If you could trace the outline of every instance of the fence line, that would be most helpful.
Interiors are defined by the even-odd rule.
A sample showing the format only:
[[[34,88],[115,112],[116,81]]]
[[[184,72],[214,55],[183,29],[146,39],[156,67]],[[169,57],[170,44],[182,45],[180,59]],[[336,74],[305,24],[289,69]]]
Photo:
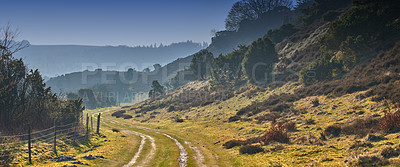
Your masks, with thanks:
[[[30,130],[30,126],[28,126],[28,133],[15,135],[4,136],[0,136],[0,141],[9,138],[19,139],[21,141],[16,141],[8,143],[0,143],[0,147],[2,147],[5,149],[0,149],[0,166],[5,165],[3,162],[7,162],[7,158],[10,157],[23,154],[28,151],[29,157],[29,163],[31,163],[33,158],[31,154],[32,152],[32,148],[44,149],[48,149],[49,151],[53,151],[56,156],[57,154],[57,145],[61,144],[60,141],[62,141],[66,144],[65,142],[79,141],[83,139],[88,139],[91,135],[95,133],[99,133],[99,127],[100,121],[97,121],[97,127],[96,132],[94,132],[92,119],[89,123],[88,115],[87,114],[86,124],[80,121],[67,124],[63,125],[56,125],[56,121],[53,126],[46,129],[41,130],[33,132]],[[35,159],[40,157],[40,155],[36,155]],[[25,150],[27,151],[20,151]]]

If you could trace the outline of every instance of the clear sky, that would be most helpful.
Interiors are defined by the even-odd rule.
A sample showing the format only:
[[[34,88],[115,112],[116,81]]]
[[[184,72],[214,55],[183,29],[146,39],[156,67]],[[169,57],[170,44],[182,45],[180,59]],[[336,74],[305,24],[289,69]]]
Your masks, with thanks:
[[[28,40],[31,44],[42,45],[76,44],[81,45],[126,45],[131,46],[157,44],[167,44],[189,40],[197,42],[210,42],[211,35],[211,29],[224,30],[224,21],[231,7],[238,0],[0,0],[1,4],[0,26],[5,26],[9,21],[13,28],[18,28],[20,32],[19,40]]]

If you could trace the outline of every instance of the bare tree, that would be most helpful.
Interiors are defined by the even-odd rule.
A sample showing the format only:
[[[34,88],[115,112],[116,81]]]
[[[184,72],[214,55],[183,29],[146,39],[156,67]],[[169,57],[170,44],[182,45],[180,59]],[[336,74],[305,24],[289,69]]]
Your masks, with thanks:
[[[26,43],[20,42],[15,41],[19,34],[19,33],[18,29],[14,30],[11,29],[10,23],[9,23],[4,27],[0,27],[0,52],[2,56],[9,56],[24,48],[26,48],[28,45]]]
[[[292,4],[293,5],[291,0],[242,0],[234,4],[229,12],[227,17],[225,21],[225,26],[227,30],[232,31],[237,31],[239,27],[240,22],[247,19],[250,20],[254,20],[260,17],[261,15],[262,14],[266,12],[282,6],[285,7],[292,8]]]

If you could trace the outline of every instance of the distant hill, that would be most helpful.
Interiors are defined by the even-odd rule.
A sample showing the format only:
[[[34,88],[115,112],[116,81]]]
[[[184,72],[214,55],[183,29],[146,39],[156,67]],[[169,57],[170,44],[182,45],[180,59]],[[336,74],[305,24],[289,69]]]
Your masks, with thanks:
[[[99,69],[90,71],[86,70],[82,72],[75,72],[51,78],[46,82],[47,86],[50,86],[55,93],[62,93],[77,92],[81,89],[88,88],[92,89],[97,96],[100,94],[109,98],[115,99],[116,102],[121,103],[128,103],[133,101],[136,96],[142,93],[147,94],[151,87],[152,80],[158,80],[162,84],[172,77],[174,77],[177,72],[189,67],[192,57],[191,55],[185,58],[179,58],[172,62],[164,66],[154,65],[152,71],[138,71],[131,69],[124,71],[107,71]]]
[[[23,58],[30,68],[35,69],[39,69],[44,76],[52,77],[64,74],[87,70],[87,69],[92,70],[99,68],[104,69],[121,71],[126,70],[129,68],[135,68],[135,70],[142,70],[154,64],[166,64],[170,61],[190,55],[206,47],[209,44],[203,43],[195,43],[191,41],[176,43],[165,46],[141,46],[137,47],[119,46],[93,46],[71,45],[32,45],[16,53],[14,57]]]

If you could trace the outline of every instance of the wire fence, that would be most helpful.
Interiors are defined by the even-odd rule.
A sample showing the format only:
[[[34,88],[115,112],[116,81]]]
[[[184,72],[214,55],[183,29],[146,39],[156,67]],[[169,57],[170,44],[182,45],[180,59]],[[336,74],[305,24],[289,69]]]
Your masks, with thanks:
[[[15,157],[23,157],[20,159],[28,161],[29,164],[32,164],[32,161],[42,159],[46,157],[50,158],[56,156],[57,156],[57,152],[60,148],[73,144],[87,140],[95,133],[99,133],[100,123],[100,114],[97,123],[97,128],[94,132],[92,118],[89,123],[89,118],[87,114],[86,124],[82,122],[75,122],[67,124],[61,125],[57,125],[57,122],[55,121],[53,126],[46,129],[41,130],[32,132],[29,125],[27,129],[27,133],[7,136],[0,136],[0,167],[4,166],[8,166],[13,163]]]

